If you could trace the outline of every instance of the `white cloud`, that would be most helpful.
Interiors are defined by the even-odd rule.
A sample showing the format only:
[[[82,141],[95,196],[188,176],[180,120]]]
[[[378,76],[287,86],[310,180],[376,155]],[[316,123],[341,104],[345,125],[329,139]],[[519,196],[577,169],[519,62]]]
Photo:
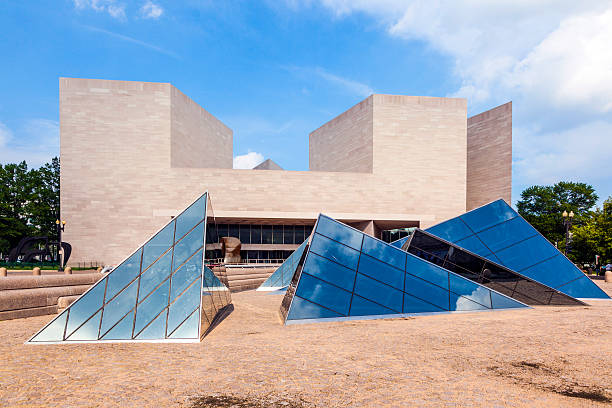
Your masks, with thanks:
[[[118,20],[125,21],[127,18],[125,10],[126,9],[126,5],[122,3],[117,3],[116,0],[73,0],[74,5],[76,9],[81,10],[87,9],[91,9],[97,12],[106,12],[112,17]]]
[[[157,19],[162,15],[164,11],[162,7],[156,4],[151,1],[147,1],[141,8],[140,11],[143,18],[156,19]]]
[[[233,159],[233,169],[251,169],[264,161],[264,157],[261,153],[253,152],[249,152],[249,153],[242,155],[235,156]]]
[[[612,190],[612,178],[602,179],[602,165],[612,148],[612,8],[612,0],[457,0],[453,1],[435,0],[379,0],[317,0],[337,18],[344,18],[352,13],[368,15],[384,27],[391,36],[402,38],[409,42],[420,42],[454,61],[452,74],[460,85],[450,96],[468,97],[470,111],[475,113],[513,99],[514,123],[515,186],[550,183],[564,179],[577,179],[589,183],[602,183],[601,195],[608,195]],[[314,0],[304,0],[296,7],[296,0],[285,0],[292,9],[310,6]]]

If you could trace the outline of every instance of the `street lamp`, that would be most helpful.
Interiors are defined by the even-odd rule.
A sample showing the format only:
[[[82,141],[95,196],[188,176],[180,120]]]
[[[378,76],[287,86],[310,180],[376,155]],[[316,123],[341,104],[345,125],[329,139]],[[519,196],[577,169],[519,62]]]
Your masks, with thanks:
[[[61,245],[62,241],[62,232],[63,232],[65,228],[66,222],[65,220],[60,221],[58,218],[56,221],[57,232],[58,236],[58,245],[57,250],[59,265],[58,271],[63,271],[63,250]],[[60,254],[60,250],[61,252],[61,257]]]
[[[570,230],[571,228],[574,215],[573,211],[569,211],[569,215],[565,209],[562,214],[563,218],[563,223],[566,229],[565,234],[566,241],[565,244],[564,254],[567,256],[570,239]]]

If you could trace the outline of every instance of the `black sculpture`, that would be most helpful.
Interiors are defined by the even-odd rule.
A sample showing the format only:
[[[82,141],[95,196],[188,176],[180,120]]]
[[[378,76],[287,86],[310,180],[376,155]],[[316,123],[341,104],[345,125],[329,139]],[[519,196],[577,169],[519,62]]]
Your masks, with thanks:
[[[47,236],[39,236],[37,237],[26,237],[21,239],[17,246],[9,252],[8,262],[16,262],[19,260],[24,263],[28,263],[33,261],[36,256],[40,262],[47,260],[59,262],[58,251],[58,242],[50,242]],[[61,242],[61,246],[64,251],[63,263],[62,267],[64,267],[67,263],[71,253],[71,245],[66,242]],[[54,252],[50,249],[54,247]]]

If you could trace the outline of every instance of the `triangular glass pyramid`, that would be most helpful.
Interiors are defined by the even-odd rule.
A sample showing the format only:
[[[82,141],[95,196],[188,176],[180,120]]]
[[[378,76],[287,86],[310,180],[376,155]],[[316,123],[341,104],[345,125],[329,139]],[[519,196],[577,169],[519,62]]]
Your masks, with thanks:
[[[306,248],[308,244],[308,238],[297,248],[273,274],[260,285],[257,291],[275,291],[286,288],[291,281]]]
[[[461,215],[426,229],[425,231],[532,279],[575,298],[598,298],[609,299],[608,295],[593,282],[543,236],[503,200],[499,199]]]
[[[286,324],[324,320],[376,318],[395,316],[462,311],[489,310],[520,307],[524,309],[528,306],[490,288],[483,286],[453,272],[361,232],[321,214],[305,249],[304,262],[298,265],[283,300],[280,311]]]
[[[222,282],[204,263],[207,217],[208,197],[205,193],[117,266],[105,277],[99,281],[28,341],[34,343],[46,342],[121,341],[158,340],[168,341],[187,340],[198,341],[207,329],[211,319],[200,319],[201,313],[202,296],[212,290],[223,292],[223,296],[217,296],[214,302],[207,306],[207,314],[213,317],[231,301],[228,289]],[[206,281],[203,285],[203,275]],[[188,321],[188,326],[182,327]]]
[[[531,305],[584,305],[584,303],[555,289],[543,284],[492,261],[422,230],[416,229],[404,245],[402,249],[417,257],[428,261],[465,278],[460,284],[464,286],[477,285],[498,291],[518,301]],[[471,299],[490,307],[490,300],[484,301]],[[454,282],[455,287],[459,284],[451,277],[449,281],[452,287]],[[471,297],[477,296],[475,291]],[[458,289],[453,290],[459,294]]]

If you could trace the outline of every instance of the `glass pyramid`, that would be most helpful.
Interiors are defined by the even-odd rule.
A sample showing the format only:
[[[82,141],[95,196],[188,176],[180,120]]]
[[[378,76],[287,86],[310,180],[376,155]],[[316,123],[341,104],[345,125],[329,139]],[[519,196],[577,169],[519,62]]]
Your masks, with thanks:
[[[308,244],[308,239],[306,239],[285,261],[268,279],[261,284],[257,291],[275,291],[286,288],[290,283],[306,248]]]
[[[465,278],[499,292],[529,305],[584,305],[584,303],[559,291],[520,274],[444,240],[432,234],[416,229],[402,248],[409,253],[453,272]]]
[[[506,203],[502,198],[469,212],[426,229],[426,231],[456,245],[508,268],[536,281],[544,284],[575,298],[610,298],[606,294],[543,236]]]
[[[204,263],[204,244],[205,240],[208,197],[206,192],[109,273],[30,339],[28,343],[61,342],[130,341],[199,341],[221,310],[231,302],[229,291]]]
[[[383,318],[418,314],[517,308],[528,308],[525,304],[434,264],[381,241],[321,214],[310,238],[303,265],[299,265],[283,299],[280,312],[286,324],[323,320]]]

